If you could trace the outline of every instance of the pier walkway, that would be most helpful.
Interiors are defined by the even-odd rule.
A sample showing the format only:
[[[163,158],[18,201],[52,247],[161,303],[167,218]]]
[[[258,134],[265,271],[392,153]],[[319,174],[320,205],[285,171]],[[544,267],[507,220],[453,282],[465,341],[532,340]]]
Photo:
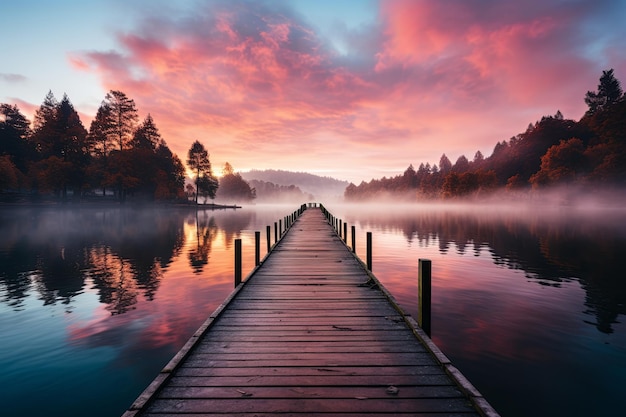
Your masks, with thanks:
[[[124,416],[288,416],[498,416],[487,402],[417,326],[412,318],[404,316],[387,292],[341,240],[319,209],[308,209],[301,215],[255,271],[206,322],[129,409]]]

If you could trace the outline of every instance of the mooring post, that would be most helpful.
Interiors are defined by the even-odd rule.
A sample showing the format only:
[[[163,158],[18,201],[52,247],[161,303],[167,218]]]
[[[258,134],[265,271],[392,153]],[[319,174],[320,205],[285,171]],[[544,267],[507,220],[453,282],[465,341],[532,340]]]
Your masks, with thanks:
[[[279,236],[283,237],[282,236],[283,232],[282,219],[279,219]]]
[[[356,253],[356,235],[355,237],[356,231],[356,227],[353,225],[351,228],[352,249],[353,253]]]
[[[241,239],[235,239],[235,263],[234,267],[235,273],[235,288],[241,283],[242,279],[242,243]]]
[[[278,240],[278,226],[277,222],[274,222],[274,238],[275,236],[274,243],[276,244]]]
[[[267,246],[267,253],[269,253],[271,249],[271,228],[268,224],[268,226],[266,226],[266,230]]]
[[[256,266],[260,265],[260,231],[255,231],[255,264]]]
[[[371,232],[367,232],[366,237],[366,251],[367,267],[369,271],[372,271],[372,234]]]
[[[345,243],[347,244],[347,224],[348,223],[344,222],[343,234],[344,242]]]
[[[341,240],[342,237],[342,221],[343,220],[339,219],[339,220],[338,234]]]
[[[427,259],[419,259],[418,274],[418,324],[430,338],[431,335],[431,277],[432,267],[431,260]]]

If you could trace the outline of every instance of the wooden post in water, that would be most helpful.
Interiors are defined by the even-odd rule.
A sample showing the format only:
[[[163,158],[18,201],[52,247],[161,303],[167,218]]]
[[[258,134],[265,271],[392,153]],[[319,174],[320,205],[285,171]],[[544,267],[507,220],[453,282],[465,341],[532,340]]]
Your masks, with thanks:
[[[235,288],[241,283],[242,279],[242,243],[241,239],[235,239],[235,263],[234,267],[235,275]]]
[[[276,244],[278,240],[278,226],[277,222],[274,222],[274,238],[275,236],[274,243]]]
[[[343,220],[339,219],[339,220],[338,234],[341,240],[342,237],[342,221]]]
[[[372,234],[371,232],[367,232],[366,237],[366,251],[367,267],[369,271],[372,271]]]
[[[255,264],[257,267],[260,263],[260,231],[255,231]]]
[[[269,253],[271,249],[271,228],[268,224],[268,226],[266,226],[267,247],[267,253]]]
[[[356,235],[355,237],[356,231],[356,227],[353,225],[351,228],[352,249],[353,253],[356,253]]]
[[[343,233],[344,243],[348,244],[347,243],[347,237],[348,233],[347,232],[347,224],[345,221],[344,223]]]
[[[282,236],[283,232],[282,219],[279,219],[279,236],[283,237]]]
[[[431,271],[432,269],[431,260],[427,259],[419,259],[418,274],[418,324],[430,338],[431,335]]]

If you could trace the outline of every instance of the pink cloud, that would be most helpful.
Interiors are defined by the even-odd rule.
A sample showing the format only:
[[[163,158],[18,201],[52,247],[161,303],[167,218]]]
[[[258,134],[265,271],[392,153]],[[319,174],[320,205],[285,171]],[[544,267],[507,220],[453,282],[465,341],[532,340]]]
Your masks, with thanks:
[[[592,9],[584,3],[565,8],[558,2],[533,1],[522,4],[492,0],[421,1],[415,0],[382,1],[378,21],[367,31],[343,33],[350,52],[341,54],[297,14],[277,4],[240,1],[211,3],[189,15],[153,17],[138,23],[136,29],[118,36],[119,51],[74,53],[70,61],[75,68],[98,72],[106,89],[120,89],[136,100],[140,110],[151,113],[169,145],[183,158],[193,140],[202,140],[215,158],[233,163],[236,168],[331,169],[342,163],[328,157],[328,146],[344,146],[356,169],[372,164],[372,154],[381,168],[403,170],[409,163],[436,162],[444,151],[454,160],[462,153],[471,156],[478,148],[489,154],[495,143],[521,132],[528,123],[561,109],[566,117],[579,118],[582,114],[584,92],[594,87],[601,69],[584,55],[581,26]]]

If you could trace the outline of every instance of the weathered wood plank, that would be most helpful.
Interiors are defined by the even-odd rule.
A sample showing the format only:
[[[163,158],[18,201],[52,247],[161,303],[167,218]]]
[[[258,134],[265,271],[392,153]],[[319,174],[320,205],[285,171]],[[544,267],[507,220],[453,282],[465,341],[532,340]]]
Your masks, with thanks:
[[[365,397],[332,399],[307,398],[303,396],[298,398],[282,399],[268,399],[251,396],[237,399],[158,399],[150,408],[152,412],[164,412],[193,413],[204,412],[208,410],[225,413],[230,412],[238,413],[245,412],[290,413],[297,409],[299,413],[327,411],[338,412],[353,412],[367,413],[407,411],[412,412],[455,412],[466,411],[470,406],[466,399],[456,398],[439,398],[435,399],[427,398],[416,401],[411,399],[391,398],[383,398],[369,399]]]
[[[224,386],[239,387],[262,386],[333,386],[337,387],[352,386],[372,386],[387,387],[391,385],[396,386],[453,386],[449,377],[443,374],[427,375],[385,375],[374,381],[373,376],[345,375],[308,376],[304,375],[276,376],[257,376],[252,374],[248,376],[232,377],[222,377],[218,378],[211,375],[205,376],[191,376],[187,377],[179,376],[173,377],[169,382],[169,386],[189,387],[196,386]],[[196,372],[200,372],[199,368],[194,368]]]
[[[279,366],[271,367],[258,367],[254,369],[254,375],[251,375],[251,367],[211,368],[180,367],[175,375],[181,377],[190,376],[211,377],[215,378],[220,377],[271,377],[304,376],[321,376],[325,377],[334,376],[355,376],[370,377],[374,376],[381,377],[396,376],[443,375],[443,371],[440,366],[434,365],[430,366],[418,365],[414,364],[409,366],[388,366],[382,367],[360,366],[354,366],[308,367],[283,367]]]
[[[290,385],[288,386],[272,386],[246,387],[245,390],[227,386],[213,387],[168,387],[163,390],[160,397],[164,399],[184,399],[239,398],[253,396],[259,398],[299,398],[303,397],[328,398],[348,398],[365,397],[369,399],[382,398],[386,399],[392,396],[387,390],[388,387],[382,386],[377,387],[371,386],[348,386],[339,388],[330,386],[308,386],[298,387]],[[401,386],[393,396],[400,398],[420,399],[425,398],[463,398],[463,394],[455,386]]]

